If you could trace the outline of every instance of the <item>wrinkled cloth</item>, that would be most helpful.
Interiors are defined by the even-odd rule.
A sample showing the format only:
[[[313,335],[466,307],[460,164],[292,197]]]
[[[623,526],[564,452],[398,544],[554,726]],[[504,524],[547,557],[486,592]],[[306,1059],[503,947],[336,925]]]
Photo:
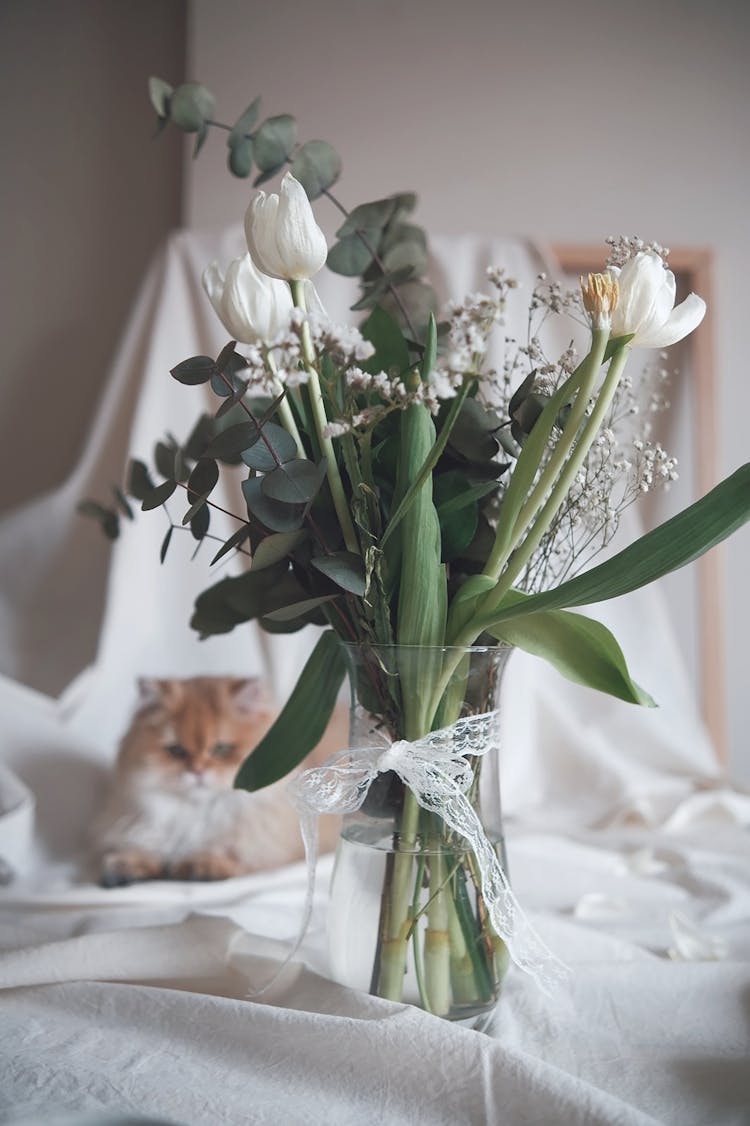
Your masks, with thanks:
[[[306,884],[303,865],[214,884],[152,883],[108,891],[98,887],[86,837],[132,704],[136,675],[260,674],[284,697],[315,640],[315,631],[269,639],[251,625],[199,644],[187,626],[193,596],[211,581],[208,550],[190,565],[191,537],[176,533],[164,567],[157,560],[166,525],[158,512],[127,522],[112,552],[73,509],[83,495],[104,499],[110,482],[120,480],[128,451],[145,457],[167,428],[183,440],[206,399],[205,388],[183,388],[168,377],[169,368],[189,354],[217,354],[226,338],[199,286],[203,266],[241,253],[241,231],[217,235],[178,234],[155,259],[105,387],[95,424],[76,470],[59,489],[0,521],[0,755],[0,851],[9,881],[0,887],[0,1116],[15,1123],[158,1120],[182,1126],[264,1123],[445,1123],[721,1126],[749,1121],[750,798],[726,779],[703,731],[658,591],[650,590],[594,610],[617,634],[636,677],[661,703],[657,712],[638,709],[568,684],[540,662],[515,653],[504,682],[501,774],[512,886],[543,941],[573,970],[570,984],[548,998],[512,971],[487,1034],[457,1027],[412,1008],[359,994],[329,981],[324,922],[331,857],[320,860],[311,927],[293,962],[275,977],[298,928]],[[529,289],[546,256],[521,240],[443,239],[433,243],[443,294],[457,297],[482,287],[484,267],[501,260]],[[321,300],[341,320],[351,295],[345,279],[321,278]],[[509,315],[508,333],[523,338],[526,324]],[[237,503],[229,484],[215,498],[228,508]],[[211,531],[226,537],[235,524],[217,519]],[[217,578],[240,566],[231,560]]]

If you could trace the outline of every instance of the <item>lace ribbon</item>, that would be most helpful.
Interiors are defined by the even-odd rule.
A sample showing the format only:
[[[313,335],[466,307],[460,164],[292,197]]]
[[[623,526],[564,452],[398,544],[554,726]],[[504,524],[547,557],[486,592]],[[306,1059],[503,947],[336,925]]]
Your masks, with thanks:
[[[306,770],[287,783],[288,794],[299,815],[307,865],[307,890],[300,932],[288,960],[294,956],[306,932],[312,909],[318,846],[317,818],[322,814],[339,815],[356,812],[362,805],[371,784],[379,774],[393,770],[410,790],[421,807],[439,815],[449,828],[462,835],[475,855],[484,902],[493,927],[506,946],[510,956],[519,968],[532,976],[547,994],[569,974],[567,968],[552,954],[526,918],[513,893],[493,847],[486,836],[478,816],[466,794],[473,780],[473,768],[466,756],[481,757],[497,746],[496,736],[498,713],[494,711],[464,718],[412,742],[400,740],[391,744],[381,733],[376,733],[382,745],[343,750],[331,756],[323,766]]]

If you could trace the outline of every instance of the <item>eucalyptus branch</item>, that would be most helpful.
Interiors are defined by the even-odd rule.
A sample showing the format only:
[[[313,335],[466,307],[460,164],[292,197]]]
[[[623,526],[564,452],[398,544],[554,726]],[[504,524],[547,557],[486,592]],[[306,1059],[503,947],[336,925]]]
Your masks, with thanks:
[[[418,334],[401,297],[397,286],[388,280],[387,288],[404,320],[413,341],[418,344]],[[383,277],[387,277],[387,271],[383,262],[369,238],[358,228],[355,233],[371,255],[373,261],[380,270]],[[322,193],[340,212],[345,218],[349,218],[350,213],[337,197],[332,194],[329,188],[325,188]],[[205,126],[231,132],[233,127],[213,119],[206,119]],[[297,145],[285,159],[284,164],[292,164]],[[252,139],[253,133],[247,133],[243,135],[247,139]]]
[[[283,387],[277,377],[277,369],[269,349],[265,350],[265,359],[274,379],[274,389],[278,395],[283,396],[278,403],[279,416],[282,424],[294,441],[297,448],[297,452],[300,459],[306,459],[307,456],[292,409],[287,399],[287,389]]]
[[[387,288],[391,294],[402,316],[409,331],[411,340],[418,344],[418,336],[415,327],[403,302],[397,286],[388,281]],[[387,270],[375,247],[361,229],[357,228],[354,232],[372,256],[373,260],[380,270],[383,277],[387,277]],[[337,198],[328,189],[324,189],[323,193],[337,209],[348,219],[350,214]]]

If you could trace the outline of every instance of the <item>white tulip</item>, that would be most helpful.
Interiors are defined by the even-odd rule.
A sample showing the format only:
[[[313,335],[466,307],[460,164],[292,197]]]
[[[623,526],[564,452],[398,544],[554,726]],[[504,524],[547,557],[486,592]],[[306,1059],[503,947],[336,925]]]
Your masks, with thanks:
[[[684,338],[698,326],[705,315],[706,305],[702,298],[693,293],[675,307],[675,276],[665,265],[661,257],[652,251],[637,253],[620,268],[610,267],[610,273],[616,277],[620,294],[611,316],[611,337],[619,337],[634,334],[630,347],[664,348]]]
[[[328,250],[324,234],[317,224],[304,188],[288,171],[282,179],[279,195],[259,191],[251,202],[245,217],[245,229],[248,247],[255,264],[262,272],[274,278],[297,281],[309,279],[319,271],[326,261]]]
[[[243,344],[268,343],[288,324],[293,306],[290,290],[287,284],[269,277],[257,270],[249,254],[231,261],[225,275],[215,261],[204,272],[202,278],[203,286],[220,320],[234,339]]]

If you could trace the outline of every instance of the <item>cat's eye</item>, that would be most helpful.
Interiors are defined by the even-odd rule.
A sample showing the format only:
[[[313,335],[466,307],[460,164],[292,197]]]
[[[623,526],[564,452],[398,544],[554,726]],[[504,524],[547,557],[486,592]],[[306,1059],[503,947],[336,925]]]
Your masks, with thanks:
[[[179,760],[185,760],[189,757],[188,752],[180,743],[174,743],[166,746],[165,748],[170,755]]]
[[[219,759],[227,759],[233,754],[236,749],[236,744],[221,742],[215,745],[212,751],[212,757]]]

